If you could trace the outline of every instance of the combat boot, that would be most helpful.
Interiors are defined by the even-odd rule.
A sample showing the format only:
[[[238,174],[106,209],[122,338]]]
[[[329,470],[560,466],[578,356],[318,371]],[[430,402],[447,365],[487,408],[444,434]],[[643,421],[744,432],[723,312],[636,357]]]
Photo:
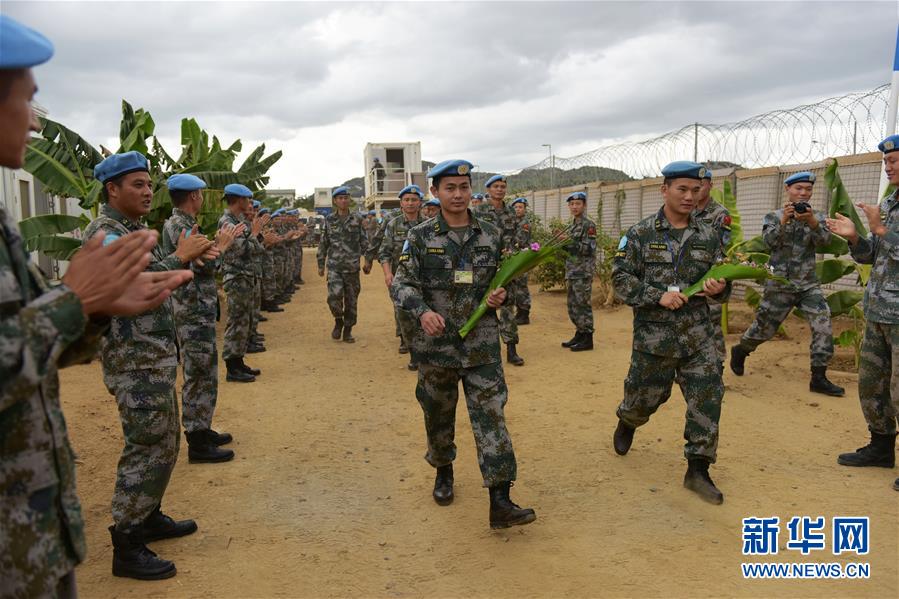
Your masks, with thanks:
[[[445,506],[451,504],[454,498],[453,488],[454,480],[452,463],[437,468],[433,492],[432,494],[435,501],[438,505]]]
[[[867,446],[859,448],[855,452],[840,454],[837,461],[840,465],[858,467],[878,467],[893,468],[895,464],[895,447],[896,433],[885,435],[871,432],[871,441]]]
[[[343,327],[343,320],[338,318],[339,319],[335,319],[335,325],[332,331],[331,335],[332,339],[337,340],[341,339],[341,334]]]
[[[399,354],[408,354],[409,350],[405,342],[401,339],[398,351]]]
[[[818,366],[811,369],[812,375],[809,386],[810,391],[836,397],[842,397],[845,393],[844,388],[836,385],[826,378],[826,366]]]
[[[529,313],[529,309],[518,309],[517,311],[515,320],[517,325],[526,325],[530,324]]]
[[[581,332],[576,330],[575,334],[570,340],[562,342],[561,345],[564,348],[569,348],[573,345],[577,343],[581,340],[583,334]]]
[[[284,312],[284,309],[280,307],[277,303],[273,302],[263,302],[261,306],[261,310],[268,312],[275,313],[280,312]]]
[[[143,543],[147,543],[160,540],[180,537],[192,534],[197,531],[197,523],[192,519],[177,521],[161,512],[161,505],[157,505],[151,514],[138,526],[132,529],[131,536],[132,540]]]
[[[622,456],[627,454],[632,444],[635,432],[635,428],[624,422],[620,418],[613,436],[613,445],[617,454]]]
[[[261,370],[259,369],[253,368],[248,365],[243,361],[243,357],[238,358],[239,362],[239,367],[245,372],[255,377],[261,374]]]
[[[744,374],[745,362],[746,358],[749,354],[741,344],[737,344],[731,348],[731,355],[730,366],[735,375],[741,376]]]
[[[132,539],[132,531],[117,531],[114,526],[109,526],[112,540],[113,552],[112,575],[119,577],[126,577],[141,580],[160,580],[175,576],[177,572],[174,563],[160,558],[143,543]]]
[[[893,489],[897,491],[899,491],[899,478],[898,478],[894,481],[893,485]]]
[[[262,314],[260,313],[257,319],[259,323],[260,322],[267,322],[269,319]]]
[[[352,335],[352,326],[344,326],[343,328],[342,341],[348,343],[355,343],[355,339]]]
[[[246,353],[249,354],[262,353],[266,351],[265,346],[260,343],[252,343],[247,345]]]
[[[593,340],[593,333],[583,333],[580,341],[570,346],[570,350],[574,352],[586,351],[594,349]]]
[[[229,461],[234,458],[234,452],[229,449],[220,449],[215,443],[210,431],[208,429],[189,432],[185,431],[185,435],[188,443],[188,451],[189,463],[215,463]]]
[[[516,347],[516,343],[510,343],[505,344],[507,345],[507,362],[508,362],[516,366],[524,366],[524,360],[517,354]]]
[[[233,440],[233,436],[229,433],[219,433],[211,429],[210,429],[209,433],[213,443],[217,446],[225,445],[231,443]]]
[[[684,479],[684,487],[696,493],[705,501],[712,504],[719,505],[723,503],[723,494],[717,489],[708,472],[710,463],[706,460],[701,458],[692,458],[688,460],[688,469]]]
[[[298,277],[297,284],[300,285],[304,285],[305,283],[305,281],[300,277],[299,279]]]
[[[418,371],[420,365],[416,362],[411,360],[410,361],[407,366],[408,370],[413,371]]]
[[[490,503],[489,522],[492,529],[506,528],[517,525],[526,525],[536,520],[535,510],[528,508],[522,508],[511,501],[510,492],[511,482],[504,482],[489,488]]]
[[[230,358],[225,361],[227,370],[226,379],[227,381],[236,382],[251,382],[255,381],[255,377],[244,370],[241,366],[242,358]]]

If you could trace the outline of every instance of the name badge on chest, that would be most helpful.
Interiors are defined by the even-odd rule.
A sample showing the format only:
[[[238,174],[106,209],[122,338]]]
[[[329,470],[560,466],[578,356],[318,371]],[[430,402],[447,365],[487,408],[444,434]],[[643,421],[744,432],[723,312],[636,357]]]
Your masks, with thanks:
[[[459,269],[461,270],[454,270],[454,283],[468,285],[473,284],[473,271],[471,270]]]

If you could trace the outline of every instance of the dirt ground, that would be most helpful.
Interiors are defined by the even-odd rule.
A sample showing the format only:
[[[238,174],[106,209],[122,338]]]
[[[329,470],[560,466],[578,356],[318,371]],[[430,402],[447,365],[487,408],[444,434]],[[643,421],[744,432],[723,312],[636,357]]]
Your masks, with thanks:
[[[423,459],[425,444],[421,411],[414,397],[415,378],[398,352],[388,298],[378,267],[363,283],[355,346],[332,341],[323,281],[315,273],[314,252],[306,251],[305,284],[284,311],[261,325],[269,351],[246,360],[264,371],[256,384],[225,383],[222,367],[215,427],[233,433],[236,459],[227,464],[189,465],[184,445],[163,505],[167,514],[197,519],[200,530],[192,536],[153,544],[152,549],[177,563],[178,576],[162,582],[142,582],[111,577],[110,500],[122,440],[114,400],[104,389],[98,363],[62,372],[63,400],[73,443],[79,456],[78,487],[86,516],[89,556],[76,572],[82,597],[545,597],[582,596],[685,597],[690,596],[895,597],[899,588],[899,495],[890,488],[899,471],[837,467],[835,456],[867,441],[854,374],[833,372],[832,380],[847,387],[847,397],[838,399],[808,393],[807,333],[801,320],[788,321],[789,338],[771,341],[751,356],[742,379],[727,373],[718,462],[711,473],[727,498],[722,506],[709,506],[682,488],[684,407],[679,390],[638,434],[628,457],[615,456],[610,443],[631,349],[630,309],[597,311],[596,351],[574,354],[558,346],[571,335],[563,293],[534,291],[533,324],[521,328],[523,368],[506,367],[511,397],[506,412],[520,468],[512,499],[536,509],[539,518],[533,525],[495,532],[488,528],[487,493],[482,487],[464,403],[458,410],[455,504],[440,508],[430,498],[433,470]],[[743,580],[742,562],[870,562],[869,580]],[[829,526],[833,516],[870,516],[871,548],[868,556],[831,556]],[[780,516],[779,555],[743,560],[741,518]],[[787,549],[786,521],[793,516],[826,516],[828,547],[807,557]],[[734,324],[749,322],[739,310]]]

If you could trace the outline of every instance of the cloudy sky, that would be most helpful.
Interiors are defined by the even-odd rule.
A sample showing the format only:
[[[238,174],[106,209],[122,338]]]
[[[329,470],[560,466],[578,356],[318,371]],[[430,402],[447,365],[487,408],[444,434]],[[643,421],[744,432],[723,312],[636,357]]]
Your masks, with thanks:
[[[465,157],[485,170],[506,171],[533,164],[546,156],[545,142],[561,157],[577,154],[615,140],[644,138],[694,122],[730,122],[771,109],[872,88],[889,81],[897,26],[896,2],[538,2],[316,3],[294,2],[2,2],[3,12],[45,33],[56,44],[56,57],[36,70],[40,90],[38,100],[50,114],[94,143],[116,148],[121,98],[152,112],[162,143],[176,154],[180,119],[189,115],[227,144],[239,137],[247,150],[262,142],[285,155],[272,170],[270,187],[295,187],[301,194],[362,174],[365,142],[421,141],[424,160]]]

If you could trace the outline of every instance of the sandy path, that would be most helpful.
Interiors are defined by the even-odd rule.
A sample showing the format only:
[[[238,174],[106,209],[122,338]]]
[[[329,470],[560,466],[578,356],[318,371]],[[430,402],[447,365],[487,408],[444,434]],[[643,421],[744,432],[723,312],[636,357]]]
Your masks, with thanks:
[[[306,252],[306,284],[284,311],[262,325],[269,351],[247,360],[264,371],[255,385],[225,384],[223,368],[216,428],[234,433],[237,458],[229,464],[188,465],[184,446],[163,506],[173,517],[196,517],[201,530],[190,537],[153,544],[154,550],[178,563],[178,577],[150,584],[110,576],[109,503],[122,438],[113,399],[105,392],[96,363],[63,372],[63,399],[73,442],[79,457],[79,490],[86,515],[89,557],[77,571],[82,596],[261,597],[387,596],[482,597],[561,596],[898,596],[899,495],[889,488],[897,470],[838,468],[835,455],[863,444],[865,432],[853,374],[834,374],[850,392],[841,400],[808,393],[806,339],[799,320],[788,328],[797,338],[770,342],[753,355],[742,380],[728,374],[719,458],[712,474],[727,498],[723,507],[708,506],[683,489],[682,435],[684,406],[679,391],[637,435],[631,454],[620,459],[610,447],[630,346],[630,310],[597,312],[597,351],[574,354],[557,346],[571,335],[562,293],[534,293],[533,325],[521,328],[525,368],[507,368],[510,396],[507,414],[521,473],[512,498],[537,510],[539,520],[530,526],[492,533],[487,526],[487,493],[481,486],[467,414],[460,406],[457,431],[456,502],[440,508],[429,497],[434,472],[425,462],[422,417],[414,396],[415,378],[397,352],[387,294],[377,270],[364,280],[356,345],[332,342],[323,281],[314,273],[314,253]],[[780,536],[780,555],[753,561],[870,562],[872,578],[852,581],[748,581],[741,578],[741,518],[777,515],[784,522],[794,515],[827,516],[871,516],[871,553],[863,558],[831,555],[829,547],[806,558],[786,548],[786,526]]]

